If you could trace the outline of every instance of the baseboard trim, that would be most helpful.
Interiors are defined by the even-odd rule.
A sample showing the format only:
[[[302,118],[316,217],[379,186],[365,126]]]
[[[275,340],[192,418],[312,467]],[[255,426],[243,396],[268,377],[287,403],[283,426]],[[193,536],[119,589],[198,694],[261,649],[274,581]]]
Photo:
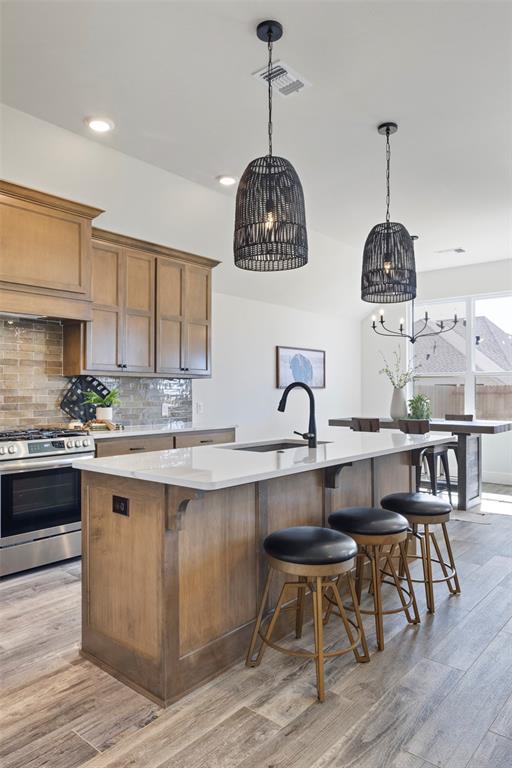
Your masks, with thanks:
[[[497,484],[512,485],[512,473],[496,472],[483,472],[483,482],[485,482]]]

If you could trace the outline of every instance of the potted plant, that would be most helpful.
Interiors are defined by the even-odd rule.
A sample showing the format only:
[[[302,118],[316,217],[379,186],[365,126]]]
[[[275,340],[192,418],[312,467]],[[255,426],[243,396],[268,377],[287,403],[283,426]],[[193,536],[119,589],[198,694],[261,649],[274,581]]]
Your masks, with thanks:
[[[426,396],[422,394],[417,394],[407,402],[409,407],[408,416],[409,419],[421,420],[429,420],[432,416],[432,412],[430,399]]]
[[[118,387],[114,387],[108,394],[103,397],[92,391],[86,392],[84,399],[84,404],[94,405],[96,408],[96,418],[101,421],[112,421],[113,415],[113,406],[120,404],[119,390]]]
[[[407,417],[407,404],[405,394],[405,387],[413,378],[416,368],[410,367],[404,370],[402,367],[401,352],[399,347],[393,353],[393,362],[389,363],[382,352],[381,353],[385,365],[378,373],[386,375],[393,386],[393,394],[390,409],[390,415],[392,419],[398,419]]]

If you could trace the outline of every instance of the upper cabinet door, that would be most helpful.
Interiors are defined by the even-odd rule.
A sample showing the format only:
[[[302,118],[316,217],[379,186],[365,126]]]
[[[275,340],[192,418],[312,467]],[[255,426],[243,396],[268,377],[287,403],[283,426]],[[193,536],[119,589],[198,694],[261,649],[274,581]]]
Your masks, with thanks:
[[[210,354],[211,340],[210,335],[211,313],[211,271],[207,268],[196,266],[187,265],[185,277],[185,339],[186,355],[185,370],[190,374],[197,376],[208,376],[211,372]]]
[[[182,372],[185,366],[184,341],[184,307],[185,293],[184,288],[185,268],[183,264],[171,260],[165,257],[158,257],[157,261],[156,286],[157,295],[156,312],[156,373],[174,374]]]
[[[86,369],[98,371],[119,371],[122,367],[122,346],[123,328],[121,279],[123,254],[122,249],[115,246],[99,243],[93,243],[91,258],[91,291],[93,302],[93,322],[87,323],[86,338]]]
[[[75,213],[0,194],[0,253],[0,280],[19,286],[26,286],[76,294],[82,299],[89,298],[90,286],[89,258],[90,254],[90,221]]]
[[[155,344],[155,258],[154,254],[127,249],[124,252],[124,262],[123,277],[125,301],[124,312],[124,352],[123,356],[124,368],[125,372],[154,372],[155,368],[154,350]]]

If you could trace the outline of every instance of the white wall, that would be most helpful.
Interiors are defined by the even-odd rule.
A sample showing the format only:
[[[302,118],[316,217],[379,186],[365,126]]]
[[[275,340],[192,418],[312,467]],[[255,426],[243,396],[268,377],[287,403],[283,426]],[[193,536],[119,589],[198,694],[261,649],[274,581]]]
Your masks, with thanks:
[[[341,411],[357,413],[360,407],[360,306],[358,286],[359,259],[342,244],[309,229],[311,266],[288,273],[265,275],[243,272],[232,265],[233,197],[206,188],[63,129],[4,106],[1,110],[1,175],[4,179],[103,208],[107,211],[94,222],[100,227],[214,258],[224,263],[214,270],[214,294],[213,379],[193,384],[194,398],[204,404],[203,422],[238,423],[243,437],[288,433],[289,428],[307,429],[307,410],[299,392],[290,400],[289,411],[283,416],[275,411],[280,392],[275,387],[275,345],[288,345],[327,349],[327,390],[317,392],[319,426]]]
[[[275,345],[326,349],[326,390],[315,389],[318,433],[326,435],[328,419],[347,410],[357,413],[360,403],[359,371],[360,361],[360,338],[358,333],[343,334],[343,348],[340,318],[309,313],[231,296],[216,294],[213,303],[215,332],[213,348],[214,372],[212,379],[194,382],[194,400],[203,404],[204,412],[196,421],[207,423],[215,413],[216,420],[240,424],[239,437],[245,439],[291,435],[292,430],[306,431],[308,424],[308,410],[306,393],[298,391],[291,394],[284,415],[276,410],[282,391],[275,388]]]
[[[418,300],[424,300],[498,293],[512,289],[512,259],[418,273]],[[362,407],[363,415],[374,416],[388,413],[392,391],[391,386],[383,376],[379,376],[378,371],[383,365],[379,350],[390,356],[399,344],[405,356],[410,350],[409,342],[398,342],[394,339],[378,337],[370,328],[372,311],[361,321],[362,355],[361,363],[362,383]],[[482,444],[484,481],[512,484],[512,433],[483,437]],[[386,305],[385,310],[385,317],[389,318],[389,325],[396,328],[400,317],[405,314],[404,305]]]

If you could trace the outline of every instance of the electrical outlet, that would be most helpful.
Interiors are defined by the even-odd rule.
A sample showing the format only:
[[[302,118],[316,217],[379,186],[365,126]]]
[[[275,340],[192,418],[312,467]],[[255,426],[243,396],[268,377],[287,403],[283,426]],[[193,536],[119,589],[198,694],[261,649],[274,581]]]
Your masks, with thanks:
[[[200,415],[204,414],[204,403],[201,401],[196,401],[195,404],[195,409],[196,415]]]
[[[171,404],[163,402],[165,403],[162,403],[162,407],[161,410],[162,416],[167,417],[170,415],[170,405]]]

